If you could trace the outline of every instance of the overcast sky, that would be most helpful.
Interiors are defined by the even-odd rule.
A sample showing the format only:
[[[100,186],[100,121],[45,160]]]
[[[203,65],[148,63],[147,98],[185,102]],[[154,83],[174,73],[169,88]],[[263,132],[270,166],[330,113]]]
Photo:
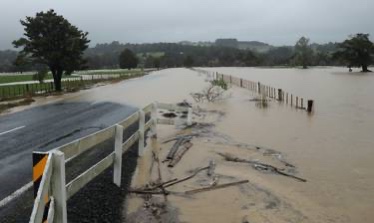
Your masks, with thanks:
[[[374,37],[374,0],[132,0],[0,0],[0,49],[6,49],[11,48],[11,41],[22,36],[23,30],[19,20],[28,16],[33,16],[36,12],[53,9],[84,31],[88,31],[92,47],[97,43],[117,41],[134,43],[155,42],[176,42],[185,40],[194,41],[213,41],[217,38],[236,38],[240,40],[256,40],[265,42],[275,45],[293,45],[299,37],[304,35],[310,38],[312,42],[324,43],[331,41],[341,41],[349,35],[360,32],[369,33]]]

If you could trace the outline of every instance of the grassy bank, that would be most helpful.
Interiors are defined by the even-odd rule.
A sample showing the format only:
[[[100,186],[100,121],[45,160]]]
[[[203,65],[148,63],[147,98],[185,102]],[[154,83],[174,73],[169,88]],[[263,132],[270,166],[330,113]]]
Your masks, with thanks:
[[[29,75],[14,75],[4,76],[0,76],[0,84],[7,83],[19,82],[30,81],[36,81],[33,79],[33,75],[27,74]],[[53,76],[50,74],[48,74],[44,80],[53,79]],[[68,76],[65,75],[61,78],[65,79],[66,78],[76,77],[74,76]]]
[[[40,84],[41,83],[27,84],[21,84],[6,86],[0,86],[0,101],[4,100],[8,100],[17,98],[21,98],[27,96],[42,95],[46,95],[50,94],[54,92],[54,86],[52,82],[48,83],[44,83]],[[122,74],[117,73],[117,75],[110,76],[102,74],[100,75],[94,74],[94,78],[86,78],[82,79],[78,78],[74,79],[75,80],[69,79],[62,82],[62,87],[63,91],[68,92],[75,91],[86,88],[90,87],[94,84],[105,81],[119,81],[132,78],[139,77],[145,75],[145,73],[140,71],[138,72],[134,72],[130,73]]]
[[[78,71],[69,76],[70,75],[65,75],[61,78],[63,79],[77,77],[77,75],[124,75],[135,74],[139,74],[143,72],[141,69],[134,69],[130,70],[124,69],[116,69],[112,70],[92,70]],[[30,81],[34,81],[33,76],[34,75],[29,73],[27,74],[18,74],[19,73],[12,75],[13,74],[4,75],[0,75],[0,84],[8,83],[21,82]],[[49,80],[53,79],[52,73],[51,75],[50,73],[46,76],[45,80]]]

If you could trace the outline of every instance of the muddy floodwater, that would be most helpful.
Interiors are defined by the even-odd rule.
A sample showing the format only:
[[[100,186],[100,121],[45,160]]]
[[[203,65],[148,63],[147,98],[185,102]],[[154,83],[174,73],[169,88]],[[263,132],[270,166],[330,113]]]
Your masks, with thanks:
[[[214,71],[254,81],[259,81],[264,84],[279,88],[304,98],[315,100],[315,111],[313,115],[307,115],[305,111],[297,110],[284,105],[271,104],[268,109],[257,109],[241,101],[229,102],[230,106],[237,107],[221,125],[222,131],[234,136],[236,140],[275,148],[285,154],[289,160],[297,166],[304,177],[308,178],[308,183],[301,185],[290,185],[286,182],[279,182],[279,192],[290,197],[301,197],[299,205],[304,207],[310,211],[321,209],[325,210],[324,216],[316,215],[314,220],[324,222],[374,222],[374,78],[374,74],[348,73],[346,68],[318,68],[305,70],[297,69],[266,69],[244,68],[214,68],[206,70]],[[243,129],[236,128],[244,124],[247,128]]]
[[[255,172],[248,167],[224,163],[223,159],[214,154],[214,150],[231,151],[239,156],[243,151],[233,148],[220,147],[206,143],[207,138],[191,142],[195,144],[171,176],[179,177],[186,174],[192,169],[203,165],[193,154],[207,155],[206,161],[213,157],[218,162],[217,170],[221,174],[233,177],[237,180],[245,179],[250,181],[249,185],[240,187],[249,190],[248,196],[242,196],[238,189],[229,189],[200,195],[193,199],[185,199],[171,196],[170,201],[183,206],[177,207],[181,222],[335,222],[370,223],[374,221],[374,74],[348,73],[346,68],[281,69],[243,68],[203,68],[209,71],[215,71],[253,81],[259,81],[263,84],[282,89],[297,96],[315,100],[315,111],[311,116],[305,112],[274,101],[270,102],[268,108],[262,110],[249,100],[257,95],[247,90],[232,86],[226,94],[227,99],[213,104],[206,103],[193,105],[221,111],[226,115],[214,122],[216,132],[229,137],[233,141],[251,145],[260,145],[280,152],[286,160],[297,167],[296,175],[308,180],[305,184],[283,177]],[[207,86],[206,75],[185,69],[168,69],[152,73],[145,77],[104,86],[63,96],[56,100],[83,101],[94,103],[108,101],[141,107],[155,101],[175,103],[185,99],[193,103],[190,92],[198,92]],[[191,181],[188,190],[200,186]],[[171,134],[160,133],[160,137],[169,138]],[[261,206],[264,199],[271,199],[271,202]],[[128,205],[130,210],[134,209],[133,199]],[[195,152],[200,148],[208,150],[203,153]],[[45,103],[41,98],[36,103]],[[187,189],[182,186],[173,189]],[[279,200],[283,205],[275,205]]]

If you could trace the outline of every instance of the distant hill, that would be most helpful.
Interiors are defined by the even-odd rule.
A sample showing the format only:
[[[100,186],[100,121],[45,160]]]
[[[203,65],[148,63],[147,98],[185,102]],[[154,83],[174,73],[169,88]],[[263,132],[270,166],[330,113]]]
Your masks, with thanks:
[[[229,38],[225,39],[217,39],[214,44],[215,46],[226,47],[230,47],[239,49],[244,50],[249,50],[254,51],[260,53],[265,53],[269,51],[269,50],[273,48],[273,46],[269,45],[269,44],[257,41],[239,41],[236,39],[232,38]]]
[[[261,53],[265,53],[272,49],[274,47],[268,44],[262,42],[256,41],[239,41],[238,44],[238,48],[244,50],[250,50],[255,51]]]

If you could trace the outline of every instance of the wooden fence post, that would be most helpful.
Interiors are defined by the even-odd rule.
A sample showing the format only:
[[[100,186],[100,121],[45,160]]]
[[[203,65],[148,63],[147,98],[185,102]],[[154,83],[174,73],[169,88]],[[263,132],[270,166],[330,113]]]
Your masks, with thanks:
[[[303,98],[299,99],[301,100],[301,108],[303,109],[304,108],[303,103]]]
[[[144,150],[145,132],[145,114],[143,110],[140,110],[139,113],[139,134],[138,151],[138,155],[141,156],[143,155]]]
[[[193,113],[192,108],[188,108],[187,121],[187,125],[190,126],[192,125],[192,115]]]
[[[283,96],[282,89],[278,89],[278,99],[279,101],[283,101]]]
[[[313,109],[313,100],[308,100],[307,105],[307,112],[311,113]]]
[[[158,104],[159,103],[155,102],[154,101],[151,114],[151,118],[153,121],[153,123],[151,127],[152,134],[153,136],[157,136],[157,126],[158,112],[157,114],[158,110]]]
[[[123,128],[122,126],[117,124],[115,127],[115,143],[114,154],[115,154],[114,158],[113,167],[114,168],[113,173],[113,183],[115,184],[119,187],[121,187],[121,180],[122,160],[122,154],[123,134]]]
[[[55,203],[55,213],[54,222],[59,223],[67,223],[67,212],[66,203],[67,199],[66,195],[65,168],[65,162],[64,153],[60,151],[54,151],[52,154],[53,158],[52,167],[53,170],[51,178],[51,186],[52,196],[54,197]]]
[[[261,94],[261,84],[259,81],[257,84],[258,94]]]
[[[292,107],[293,104],[293,95],[291,94],[290,100],[291,98],[290,103]]]
[[[296,97],[296,108],[298,108],[299,104],[298,103],[298,99],[299,99],[297,95]]]

